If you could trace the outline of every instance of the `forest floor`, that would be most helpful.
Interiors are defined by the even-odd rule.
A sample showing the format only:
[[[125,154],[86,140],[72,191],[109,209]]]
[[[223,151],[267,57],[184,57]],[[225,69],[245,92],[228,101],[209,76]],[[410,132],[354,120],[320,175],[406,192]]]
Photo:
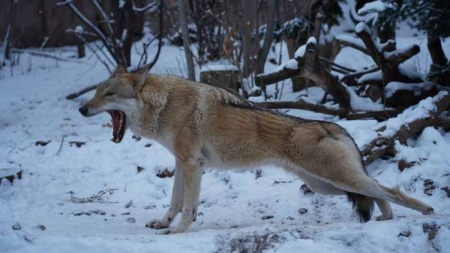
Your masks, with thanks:
[[[144,226],[149,220],[163,216],[170,202],[173,177],[159,178],[158,173],[174,170],[174,157],[156,142],[145,139],[135,140],[129,130],[121,144],[113,144],[110,117],[106,114],[84,119],[77,109],[92,96],[93,91],[74,100],[66,100],[65,95],[105,79],[109,76],[102,65],[93,57],[76,62],[68,62],[22,54],[19,65],[12,69],[4,68],[0,73],[0,175],[22,170],[22,178],[11,183],[4,179],[0,185],[0,252],[228,252],[232,251],[269,252],[450,252],[450,133],[430,127],[415,139],[410,139],[407,146],[397,145],[399,152],[395,158],[376,161],[366,168],[371,176],[386,186],[396,186],[408,194],[433,206],[437,214],[425,216],[413,210],[393,205],[394,219],[382,222],[372,221],[361,224],[344,196],[328,196],[303,192],[300,188],[302,181],[281,169],[270,166],[262,168],[261,173],[254,171],[225,171],[209,168],[204,172],[197,220],[184,234],[160,235]],[[345,127],[360,147],[376,135],[375,130],[384,124],[373,120],[344,121],[336,117],[299,110],[281,111],[305,118],[332,121]],[[159,61],[150,73],[182,75],[184,54],[178,47],[164,46]],[[286,80],[281,100],[292,100],[300,96],[309,102],[319,103],[324,91],[316,87],[292,94],[290,82]],[[418,43],[422,48],[422,53],[405,63],[425,70],[430,62],[426,53],[426,40],[419,37],[402,37],[397,40],[398,44]],[[350,49],[343,49],[336,59],[338,63],[354,67],[363,67],[370,64],[370,58]],[[65,58],[76,55],[74,46],[51,50],[49,53]],[[401,172],[398,168],[399,159],[415,162],[413,166]],[[149,47],[149,55],[153,56],[157,46]],[[277,67],[268,63],[267,72]],[[374,216],[379,215],[379,210],[375,207]],[[275,57],[279,51],[270,53]]]

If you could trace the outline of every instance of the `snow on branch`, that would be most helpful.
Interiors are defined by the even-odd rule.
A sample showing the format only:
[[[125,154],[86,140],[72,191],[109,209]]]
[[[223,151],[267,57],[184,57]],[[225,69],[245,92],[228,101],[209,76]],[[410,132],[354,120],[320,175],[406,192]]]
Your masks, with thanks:
[[[348,46],[353,48],[366,54],[368,54],[367,49],[362,40],[348,35],[340,35],[335,38],[344,46]]]
[[[380,1],[382,0],[378,0],[376,1],[370,2],[365,4],[359,11],[358,9],[358,15],[365,16],[366,16],[365,21],[366,23],[370,23],[373,25],[377,24],[379,18],[379,14],[389,9],[394,10],[396,9],[396,5],[392,3],[386,2]]]
[[[377,12],[383,12],[388,9],[395,9],[396,7],[394,4],[381,1],[382,0],[379,0],[371,2],[365,4],[362,8],[358,10],[358,15],[366,15],[370,13]]]

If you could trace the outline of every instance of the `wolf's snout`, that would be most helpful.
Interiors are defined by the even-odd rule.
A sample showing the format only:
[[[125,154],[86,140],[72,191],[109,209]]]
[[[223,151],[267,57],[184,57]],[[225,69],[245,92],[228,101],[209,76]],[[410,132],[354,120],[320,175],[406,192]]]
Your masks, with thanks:
[[[87,116],[88,111],[88,107],[85,105],[79,108],[79,112],[84,116]]]

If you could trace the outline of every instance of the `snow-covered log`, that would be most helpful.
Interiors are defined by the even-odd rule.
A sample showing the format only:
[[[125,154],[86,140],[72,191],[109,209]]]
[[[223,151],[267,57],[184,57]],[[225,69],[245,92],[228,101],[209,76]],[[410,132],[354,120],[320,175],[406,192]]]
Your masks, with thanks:
[[[439,125],[440,120],[439,115],[444,111],[448,110],[450,105],[450,97],[449,93],[445,91],[442,91],[435,96],[424,99],[415,106],[410,107],[396,117],[386,121],[386,125],[378,131],[378,137],[373,140],[364,146],[361,153],[365,165],[372,163],[376,159],[382,156],[387,155],[393,156],[396,154],[395,145],[396,141],[402,144],[405,144],[408,138],[412,137],[419,133],[428,126]]]

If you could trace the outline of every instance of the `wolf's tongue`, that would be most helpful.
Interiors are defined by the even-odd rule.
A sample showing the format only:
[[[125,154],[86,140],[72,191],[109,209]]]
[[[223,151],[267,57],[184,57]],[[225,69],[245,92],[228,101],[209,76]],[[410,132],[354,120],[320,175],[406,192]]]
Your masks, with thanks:
[[[122,139],[124,132],[122,128],[124,128],[124,118],[121,112],[119,111],[109,111],[110,116],[111,114],[112,119],[113,133],[113,137],[112,141],[116,143],[119,143]]]
[[[119,136],[120,118],[120,114],[118,112],[114,111],[113,110],[112,116],[113,134],[113,140],[114,142],[118,142]]]

